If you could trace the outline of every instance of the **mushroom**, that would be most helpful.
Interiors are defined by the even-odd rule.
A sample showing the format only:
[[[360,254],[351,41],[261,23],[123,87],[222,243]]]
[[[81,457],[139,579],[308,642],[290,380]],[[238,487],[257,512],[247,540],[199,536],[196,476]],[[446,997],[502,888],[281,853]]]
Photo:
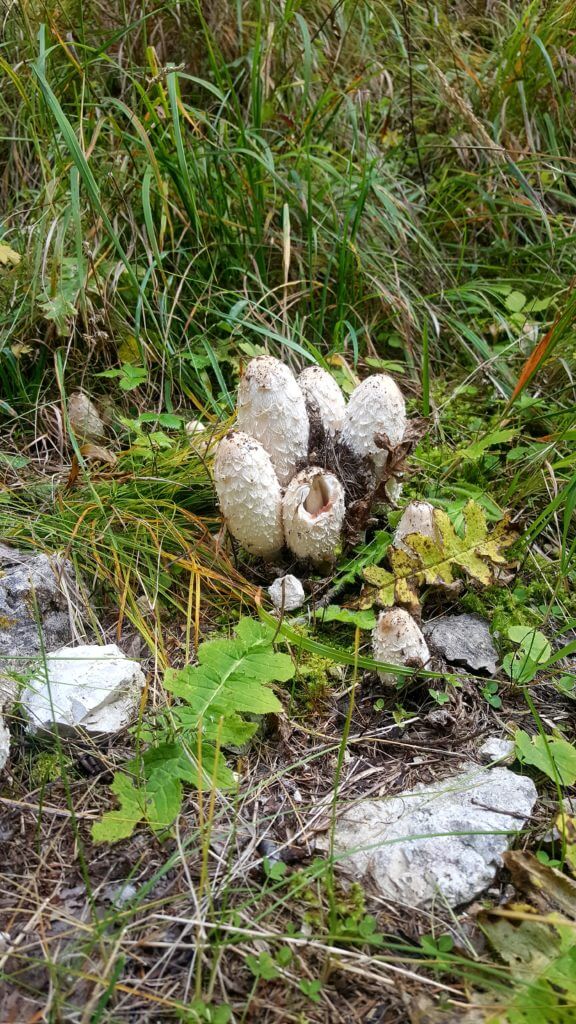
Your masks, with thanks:
[[[344,395],[332,375],[319,366],[308,366],[297,378],[297,382],[301,389],[307,404],[311,405],[312,411],[318,411],[322,425],[327,433],[333,438],[340,429],[345,416],[346,406]]]
[[[435,540],[439,539],[438,532],[434,518],[434,507],[428,502],[415,500],[409,503],[406,507],[394,533],[393,546],[411,553],[411,548],[403,542],[406,536],[417,533]]]
[[[374,659],[385,664],[411,667],[416,669],[421,668],[430,660],[430,653],[422,632],[413,618],[405,609],[396,607],[381,613],[372,635],[372,646]],[[385,670],[378,673],[380,679],[386,686],[394,686],[397,678],[394,672]]]
[[[84,392],[79,391],[73,393],[68,401],[68,418],[73,431],[77,438],[81,441],[102,439],[105,435],[106,431],[105,425],[95,405]]]
[[[290,481],[298,465],[307,456],[309,435],[309,423],[304,397],[290,368],[273,357],[261,356],[250,361],[239,384],[237,424],[238,429],[258,440],[268,452],[280,483],[284,486]]]
[[[214,481],[221,510],[229,531],[248,552],[265,558],[273,555],[283,547],[282,510],[280,485],[269,455],[257,440],[245,433],[233,430],[221,440],[217,448],[214,466]]]
[[[318,467],[307,467],[293,478],[287,488],[283,500],[282,513],[286,542],[291,551],[300,559],[309,559],[317,565],[334,559],[340,540],[345,511],[344,487],[333,474]]]
[[[402,394],[396,383],[388,375],[378,374],[366,379],[353,390],[348,403],[340,437],[342,443],[359,456],[369,456],[375,467],[377,482],[383,478],[388,456],[387,448],[378,443],[381,439],[387,439],[391,447],[396,447],[403,439],[407,424],[405,402]]]

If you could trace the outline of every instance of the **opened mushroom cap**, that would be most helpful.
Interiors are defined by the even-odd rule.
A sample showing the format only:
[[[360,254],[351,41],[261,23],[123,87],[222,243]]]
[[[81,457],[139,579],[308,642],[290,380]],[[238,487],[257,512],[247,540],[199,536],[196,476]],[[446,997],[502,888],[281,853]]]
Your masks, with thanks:
[[[345,512],[344,487],[334,475],[318,467],[309,467],[296,475],[288,486],[283,501],[283,520],[286,542],[293,553],[299,558],[319,563],[333,559],[338,549]]]

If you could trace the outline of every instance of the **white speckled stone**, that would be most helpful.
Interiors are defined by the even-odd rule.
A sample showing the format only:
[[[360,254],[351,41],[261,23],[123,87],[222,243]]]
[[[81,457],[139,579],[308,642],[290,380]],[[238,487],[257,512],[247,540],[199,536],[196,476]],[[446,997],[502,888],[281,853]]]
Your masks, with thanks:
[[[305,592],[301,582],[298,578],[290,574],[277,578],[268,589],[269,594],[273,604],[278,609],[284,609],[284,611],[292,611],[301,607],[305,599]]]

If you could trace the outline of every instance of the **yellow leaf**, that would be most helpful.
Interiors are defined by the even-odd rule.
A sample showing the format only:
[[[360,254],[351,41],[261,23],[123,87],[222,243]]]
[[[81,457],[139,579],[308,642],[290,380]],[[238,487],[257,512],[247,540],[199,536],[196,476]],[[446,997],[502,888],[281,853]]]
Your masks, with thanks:
[[[17,252],[7,245],[0,243],[0,266],[17,266],[21,261],[21,257]]]

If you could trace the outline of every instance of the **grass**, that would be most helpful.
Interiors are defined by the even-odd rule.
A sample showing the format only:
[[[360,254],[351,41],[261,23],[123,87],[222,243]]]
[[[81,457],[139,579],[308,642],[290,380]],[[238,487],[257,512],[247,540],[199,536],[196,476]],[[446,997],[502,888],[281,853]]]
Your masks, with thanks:
[[[487,703],[478,680],[463,672],[462,688],[446,686],[452,732],[439,742],[433,677],[383,696],[370,675],[368,634],[339,623],[284,622],[278,638],[297,664],[297,679],[282,692],[289,715],[259,732],[249,747],[228,755],[240,779],[237,792],[188,793],[174,829],[159,838],[145,829],[110,849],[93,845],[89,827],[112,802],[108,780],[132,756],[133,736],[113,742],[31,740],[15,722],[10,772],[1,788],[9,838],[0,928],[11,936],[0,969],[9,990],[6,1019],[119,1023],[130,1020],[224,1021],[274,1021],[435,1020],[570,1021],[575,991],[543,982],[532,1017],[522,1001],[528,979],[473,938],[464,919],[439,903],[427,912],[387,905],[367,891],[343,891],[334,864],[316,851],[314,822],[329,828],[331,809],[370,790],[375,773],[385,794],[445,771],[474,752],[466,736],[507,727],[573,738],[573,701],[557,682],[573,673],[576,472],[574,367],[576,163],[573,108],[576,14],[571,2],[428,5],[416,0],[285,0],[126,2],[112,9],[89,0],[23,0],[2,12],[0,63],[0,413],[2,419],[0,533],[23,548],[65,552],[81,576],[80,609],[100,637],[139,647],[149,682],[143,720],[149,725],[167,704],[162,672],[192,662],[199,643],[215,632],[228,637],[241,614],[266,615],[266,573],[223,539],[210,476],[213,448],[233,415],[238,377],[252,355],[270,351],[297,369],[312,361],[329,368],[345,392],[369,372],[391,371],[429,428],[413,456],[404,496],[427,498],[458,520],[467,499],[481,503],[491,524],[507,516],[518,533],[512,578],[450,602],[427,593],[425,611],[474,609],[490,619],[502,656],[510,651],[509,624],[527,624],[549,637],[554,651],[527,692],[500,673],[501,710]],[[359,592],[358,568],[382,542],[382,533],[341,561],[329,582],[316,579],[317,596],[344,602]],[[67,413],[69,397],[81,387],[94,398],[107,424],[106,438],[90,448],[77,437]],[[537,851],[567,788],[539,774],[539,813],[521,845]],[[209,445],[190,440],[184,424],[199,417],[208,427]],[[135,889],[124,904],[115,891],[128,880]],[[378,526],[391,533],[397,513],[389,512]],[[564,840],[559,864],[572,876]]]

